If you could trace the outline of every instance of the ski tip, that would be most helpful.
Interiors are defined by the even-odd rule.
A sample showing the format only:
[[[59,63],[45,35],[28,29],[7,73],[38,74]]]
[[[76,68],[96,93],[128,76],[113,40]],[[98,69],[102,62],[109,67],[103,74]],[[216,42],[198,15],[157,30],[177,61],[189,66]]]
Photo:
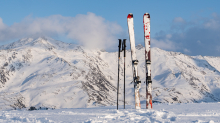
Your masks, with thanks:
[[[128,18],[133,18],[133,14],[131,13],[129,13],[127,17]]]
[[[146,18],[150,18],[150,14],[149,13],[146,13],[143,15],[148,17]]]

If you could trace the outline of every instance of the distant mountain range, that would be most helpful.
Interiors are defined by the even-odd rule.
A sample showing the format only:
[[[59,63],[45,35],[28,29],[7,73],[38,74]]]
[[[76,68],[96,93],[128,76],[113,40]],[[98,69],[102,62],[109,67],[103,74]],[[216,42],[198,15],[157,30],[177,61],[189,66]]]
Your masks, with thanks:
[[[100,106],[112,105],[116,105],[116,96],[118,53],[116,52],[108,52],[98,49],[88,49],[82,46],[62,42],[46,37],[40,37],[36,39],[28,38],[19,39],[19,41],[6,45],[0,46],[0,109],[14,109],[34,106],[37,108],[76,108]],[[158,48],[152,48],[152,66],[153,88],[153,99],[155,102],[170,103],[206,102],[216,102],[220,101],[220,57],[202,56],[190,56],[177,52],[170,52],[162,50]],[[130,50],[127,50],[126,65],[126,104],[134,104],[134,93],[132,79],[132,74]],[[142,82],[141,92],[140,90],[141,103],[145,103],[146,88],[145,77],[144,48],[141,44],[136,47],[137,57],[139,61],[139,68],[138,72]],[[119,62],[121,63],[120,74],[120,100],[119,102],[122,106],[123,96],[123,59]]]

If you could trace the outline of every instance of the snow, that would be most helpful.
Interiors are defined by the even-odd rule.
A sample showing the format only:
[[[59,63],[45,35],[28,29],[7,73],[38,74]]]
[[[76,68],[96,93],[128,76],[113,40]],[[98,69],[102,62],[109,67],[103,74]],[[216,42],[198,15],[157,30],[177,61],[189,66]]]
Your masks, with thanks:
[[[97,49],[86,49],[85,47],[61,42],[53,39],[40,37],[36,39],[23,39],[8,45],[1,46],[0,49],[0,106],[1,111],[0,121],[5,122],[59,122],[70,122],[74,121],[79,122],[123,122],[190,122],[218,122],[219,112],[220,92],[220,64],[219,66],[220,57],[202,56],[189,56],[181,53],[164,51],[158,48],[152,48],[152,88],[153,102],[163,102],[160,104],[153,104],[153,110],[146,110],[146,99],[145,68],[144,47],[140,45],[136,46],[137,59],[139,60],[138,69],[138,73],[142,82],[140,92],[141,110],[134,110],[134,87],[132,75],[131,52],[127,49],[126,66],[126,110],[121,109],[117,112],[115,107],[116,103],[116,96],[118,52],[107,52]],[[121,64],[120,73],[119,105],[123,105],[123,69]],[[48,108],[51,110],[25,111],[32,106],[38,108]],[[122,58],[120,62],[122,65],[124,59]]]
[[[116,109],[116,106],[97,107],[91,108],[78,108],[60,109],[38,110],[28,111],[27,109],[17,110],[8,110],[0,111],[0,122],[12,122],[21,123],[25,122],[42,123],[59,123],[63,122],[68,123],[68,122],[81,123],[97,123],[101,122],[105,123],[109,122],[120,123],[136,122],[141,123],[154,123],[152,122],[161,123],[170,123],[174,122],[183,123],[192,123],[190,122],[199,123],[209,123],[220,122],[220,112],[219,107],[220,109],[220,103],[199,103],[177,104],[162,104],[156,103],[158,104],[154,104],[154,109],[151,110],[143,109],[138,110],[134,109],[134,105],[126,105],[126,109],[121,109],[124,107],[119,105],[119,110]],[[141,106],[144,107],[144,105]]]

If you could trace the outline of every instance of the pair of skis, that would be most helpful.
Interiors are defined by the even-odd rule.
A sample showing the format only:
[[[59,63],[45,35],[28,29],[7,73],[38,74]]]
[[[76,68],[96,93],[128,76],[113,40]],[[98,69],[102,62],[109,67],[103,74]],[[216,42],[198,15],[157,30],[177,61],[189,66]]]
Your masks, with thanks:
[[[144,31],[145,50],[145,56],[146,62],[145,60],[146,70],[146,108],[148,109],[152,109],[152,89],[151,72],[151,64],[150,47],[150,17],[149,13],[145,13],[143,17]],[[136,57],[135,42],[134,29],[133,18],[133,14],[131,13],[127,15],[128,29],[129,34],[131,51],[132,65],[133,77],[135,96],[135,108],[137,109],[141,109],[140,100],[140,96],[139,91],[141,87],[141,81],[139,80],[140,78],[138,75],[138,61]]]

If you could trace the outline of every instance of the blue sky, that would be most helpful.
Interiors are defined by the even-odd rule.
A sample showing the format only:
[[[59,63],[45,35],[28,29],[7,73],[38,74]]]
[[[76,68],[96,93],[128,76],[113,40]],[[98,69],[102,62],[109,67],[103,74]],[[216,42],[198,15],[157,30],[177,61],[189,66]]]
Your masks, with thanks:
[[[141,0],[107,0],[79,0],[81,1],[67,0],[63,1],[59,0],[21,0],[17,1],[8,0],[6,1],[0,1],[0,38],[1,44],[9,43],[10,41],[14,41],[24,37],[33,37],[42,35],[49,36],[62,41],[75,43],[98,48],[104,48],[110,51],[117,51],[117,38],[124,38],[129,39],[127,32],[127,22],[126,17],[128,13],[134,13],[134,24],[136,44],[144,44],[143,23],[143,14],[146,12],[150,13],[151,17],[151,39],[152,47],[158,47],[165,50],[182,52],[189,55],[203,55],[220,56],[220,6],[219,8],[220,2],[212,0],[207,1],[203,0],[184,1],[182,0],[157,0],[153,1]],[[90,22],[84,19],[92,19]]]

